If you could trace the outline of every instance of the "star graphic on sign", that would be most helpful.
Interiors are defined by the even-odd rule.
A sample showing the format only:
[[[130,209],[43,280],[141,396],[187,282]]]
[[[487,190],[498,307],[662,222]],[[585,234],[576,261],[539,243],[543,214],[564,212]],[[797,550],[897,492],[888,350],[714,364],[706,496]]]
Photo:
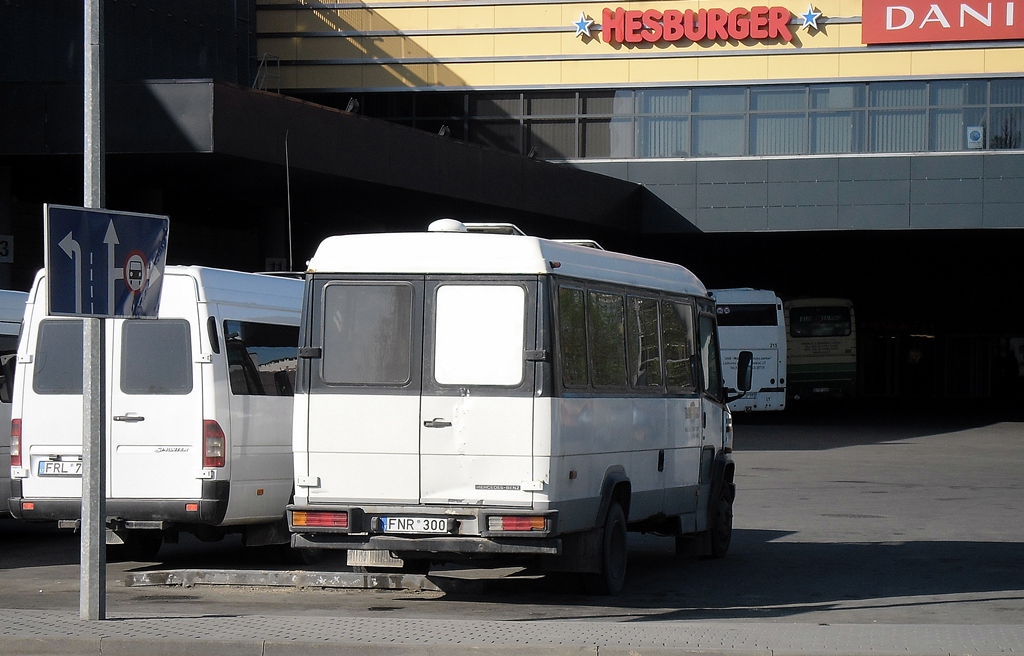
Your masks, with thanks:
[[[799,15],[803,20],[802,28],[818,30],[817,20],[821,16],[821,12],[814,10],[813,5],[809,4],[806,13]]]
[[[585,35],[588,39],[591,37],[590,31],[594,21],[587,18],[584,12],[581,12],[579,21],[573,24],[576,29],[575,36]]]

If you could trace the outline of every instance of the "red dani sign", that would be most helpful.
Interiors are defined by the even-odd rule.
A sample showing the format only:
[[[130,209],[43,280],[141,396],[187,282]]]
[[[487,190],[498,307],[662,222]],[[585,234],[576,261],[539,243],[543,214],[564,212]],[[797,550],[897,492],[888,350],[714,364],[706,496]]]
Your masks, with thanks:
[[[683,11],[670,9],[663,11],[651,9],[645,11],[604,8],[602,16],[602,38],[605,43],[675,42],[685,39],[692,42],[738,40],[752,39],[759,40],[780,38],[789,43],[793,37],[788,25],[791,17],[790,11],[784,7],[757,6],[749,8],[737,8],[730,10],[715,8]]]
[[[862,0],[862,41],[866,44],[1007,40],[1024,40],[1024,21],[1015,16],[1013,0],[1000,0],[993,2],[980,0]]]

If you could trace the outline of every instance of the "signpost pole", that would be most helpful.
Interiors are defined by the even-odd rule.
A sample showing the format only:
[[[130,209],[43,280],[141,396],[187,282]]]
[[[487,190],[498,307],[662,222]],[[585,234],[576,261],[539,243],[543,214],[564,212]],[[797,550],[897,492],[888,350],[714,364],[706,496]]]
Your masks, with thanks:
[[[104,405],[104,318],[83,318],[83,456],[81,550],[80,571],[80,618],[84,620],[105,620],[106,560],[106,451]],[[84,7],[84,52],[85,56],[84,79],[84,205],[88,208],[102,208],[105,202],[103,57],[102,40],[102,0],[86,0]]]

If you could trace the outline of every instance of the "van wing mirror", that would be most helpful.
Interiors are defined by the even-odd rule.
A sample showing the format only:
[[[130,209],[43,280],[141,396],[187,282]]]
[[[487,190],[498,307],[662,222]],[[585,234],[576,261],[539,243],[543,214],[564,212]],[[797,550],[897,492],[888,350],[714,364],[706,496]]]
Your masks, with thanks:
[[[726,399],[726,403],[730,403],[743,397],[745,393],[751,389],[752,383],[753,353],[750,351],[742,351],[738,354],[736,375],[737,385],[737,390],[727,390],[727,392],[737,392],[734,394],[727,394]]]

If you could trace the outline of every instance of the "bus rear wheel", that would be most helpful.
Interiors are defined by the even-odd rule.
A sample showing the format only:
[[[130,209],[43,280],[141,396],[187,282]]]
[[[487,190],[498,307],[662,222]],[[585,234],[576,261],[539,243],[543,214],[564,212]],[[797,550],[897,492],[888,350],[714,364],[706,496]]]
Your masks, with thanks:
[[[588,574],[584,580],[586,591],[591,594],[604,595],[613,595],[621,591],[625,578],[628,554],[626,517],[620,504],[612,501],[607,513],[603,529],[601,559],[601,572]]]

